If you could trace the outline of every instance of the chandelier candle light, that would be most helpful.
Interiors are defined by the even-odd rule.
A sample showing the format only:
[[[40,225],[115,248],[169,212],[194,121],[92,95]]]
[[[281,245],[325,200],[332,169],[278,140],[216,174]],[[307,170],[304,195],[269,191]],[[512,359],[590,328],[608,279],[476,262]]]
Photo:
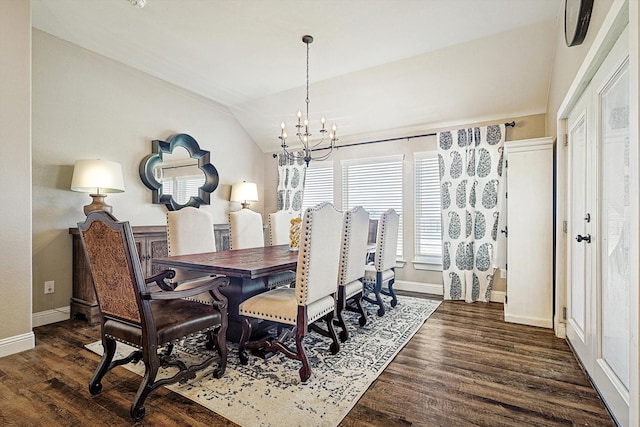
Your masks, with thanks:
[[[281,133],[279,137],[283,151],[287,158],[292,160],[303,159],[308,167],[310,160],[326,160],[335,147],[337,148],[335,144],[338,140],[336,136],[337,125],[333,124],[331,131],[327,131],[325,124],[326,120],[324,116],[321,119],[320,140],[314,143],[311,142],[312,135],[309,130],[309,46],[313,41],[313,37],[309,35],[304,35],[301,40],[307,45],[306,62],[306,113],[303,119],[302,113],[299,109],[297,113],[296,135],[302,145],[302,153],[288,151],[286,126],[284,122],[281,123]],[[326,153],[313,157],[312,151],[323,151],[328,150]],[[325,147],[320,147],[328,134],[329,140],[329,145]]]

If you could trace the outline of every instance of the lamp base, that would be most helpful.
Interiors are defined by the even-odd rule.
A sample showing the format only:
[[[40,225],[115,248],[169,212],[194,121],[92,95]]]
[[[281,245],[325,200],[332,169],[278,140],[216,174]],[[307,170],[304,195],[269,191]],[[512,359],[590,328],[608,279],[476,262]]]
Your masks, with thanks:
[[[246,202],[241,202],[241,205],[242,209],[249,208],[250,203]]]
[[[84,206],[84,211],[85,215],[90,215],[88,214],[94,211],[104,211],[112,214],[112,206],[108,205],[104,200],[107,195],[99,194],[89,194],[93,199],[92,203]]]

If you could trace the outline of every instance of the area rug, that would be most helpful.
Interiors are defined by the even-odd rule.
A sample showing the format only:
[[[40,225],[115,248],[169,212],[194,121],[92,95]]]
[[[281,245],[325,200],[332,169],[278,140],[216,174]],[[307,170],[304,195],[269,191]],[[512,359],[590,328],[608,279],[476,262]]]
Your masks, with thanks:
[[[229,353],[227,369],[222,379],[213,378],[211,367],[200,372],[196,378],[185,383],[172,385],[168,388],[242,426],[337,426],[377,377],[418,330],[439,305],[439,301],[398,296],[398,306],[388,309],[384,317],[378,317],[372,305],[369,310],[369,320],[365,327],[359,327],[356,313],[345,313],[345,319],[350,331],[350,339],[341,345],[340,351],[333,356],[328,349],[331,340],[312,332],[304,340],[313,374],[305,384],[301,383],[298,373],[301,363],[278,354],[265,360],[249,354],[249,364],[244,366],[239,363],[236,344],[229,343]],[[195,336],[185,345],[177,345],[173,352],[186,362],[197,361],[205,351],[205,336]],[[142,362],[124,365],[128,369],[142,376],[144,369]],[[98,341],[84,346],[89,350],[102,355],[102,343]],[[118,342],[117,356],[130,353],[131,348]],[[274,419],[274,413],[287,415]],[[172,372],[167,369],[166,376]]]

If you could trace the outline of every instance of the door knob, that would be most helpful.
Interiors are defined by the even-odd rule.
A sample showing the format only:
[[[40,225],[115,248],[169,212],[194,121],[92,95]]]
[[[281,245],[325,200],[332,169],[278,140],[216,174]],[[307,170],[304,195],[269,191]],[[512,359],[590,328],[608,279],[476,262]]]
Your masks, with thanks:
[[[590,234],[588,234],[584,236],[580,235],[577,235],[576,237],[576,241],[579,242],[585,241],[587,243],[591,243],[591,238]]]

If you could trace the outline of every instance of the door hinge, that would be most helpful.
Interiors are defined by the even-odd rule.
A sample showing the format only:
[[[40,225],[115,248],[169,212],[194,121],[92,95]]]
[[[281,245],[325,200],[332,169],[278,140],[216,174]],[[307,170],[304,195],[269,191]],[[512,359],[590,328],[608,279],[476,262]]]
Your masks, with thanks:
[[[562,230],[564,234],[565,232],[565,235],[568,231],[568,222],[565,220],[563,220],[562,225]]]
[[[505,294],[504,299],[504,304],[507,304],[508,302],[508,295]]]
[[[568,138],[568,134],[564,134],[563,137],[563,144],[565,147],[568,146],[569,142]]]
[[[562,314],[563,320],[566,320],[567,318],[567,309],[568,308],[564,307],[562,309]]]

